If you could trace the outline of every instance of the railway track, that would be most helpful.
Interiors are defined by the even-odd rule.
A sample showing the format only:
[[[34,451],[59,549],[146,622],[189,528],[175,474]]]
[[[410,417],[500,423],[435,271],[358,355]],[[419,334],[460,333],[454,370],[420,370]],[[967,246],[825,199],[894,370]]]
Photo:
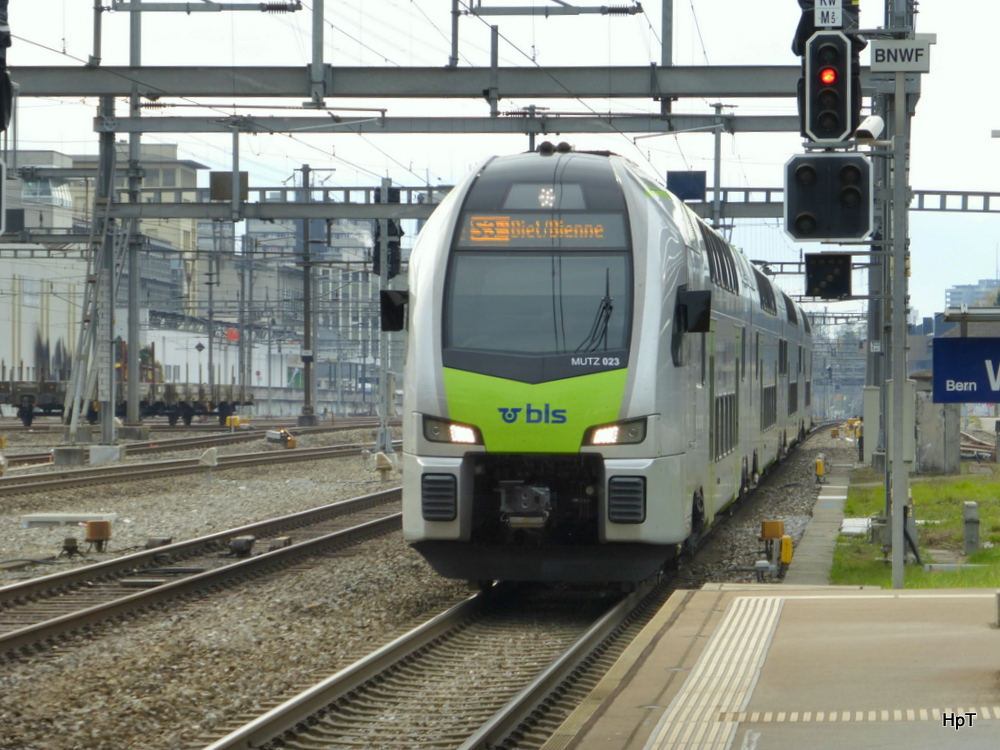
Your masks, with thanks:
[[[156,453],[162,453],[247,442],[255,442],[265,439],[267,430],[262,429],[244,430],[235,430],[220,432],[216,428],[213,434],[154,439],[123,444],[124,453],[129,456]],[[366,420],[367,421],[312,427],[296,427],[292,426],[273,429],[286,429],[291,435],[296,436],[331,433],[377,427],[378,421]],[[9,467],[20,467],[53,463],[53,451],[49,450],[5,455]]]
[[[523,739],[572,686],[595,662],[606,668],[611,661],[600,657],[618,640],[627,641],[665,599],[669,590],[662,584],[649,586],[628,596],[595,596],[593,591],[554,591],[548,587],[520,587],[500,585],[465,601],[213,742],[205,750],[308,748],[318,750],[365,747],[400,747],[444,750],[506,747],[513,737]]]
[[[0,496],[4,496],[31,492],[54,491],[86,485],[134,481],[221,470],[258,467],[273,464],[347,457],[359,455],[373,444],[349,444],[343,445],[218,456],[213,461],[203,458],[176,459],[138,464],[118,465],[4,476],[0,478]]]
[[[301,562],[304,558],[327,554],[332,550],[399,529],[400,488],[392,489],[179,543],[163,545],[93,565],[0,587],[0,653],[12,658],[25,655],[73,634],[151,607],[189,598],[206,590],[226,586]],[[246,548],[248,539],[271,540],[270,549],[259,554],[241,557],[232,552]],[[221,558],[227,551],[234,556]],[[291,532],[297,537],[293,544]]]

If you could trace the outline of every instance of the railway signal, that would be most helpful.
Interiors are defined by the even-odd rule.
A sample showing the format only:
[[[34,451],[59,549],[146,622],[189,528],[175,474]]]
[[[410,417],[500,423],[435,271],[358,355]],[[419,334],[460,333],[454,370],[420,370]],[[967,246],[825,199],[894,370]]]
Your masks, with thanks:
[[[388,279],[392,279],[399,274],[401,267],[401,238],[405,233],[398,220],[388,219],[386,223],[388,240],[386,253],[387,255]],[[380,250],[381,238],[381,221],[377,219],[374,223],[373,237],[374,241],[372,272],[376,275],[380,275],[381,265],[381,254]],[[387,202],[396,204],[400,203],[400,189],[390,187],[387,193]],[[381,203],[381,188],[374,188],[374,203]]]
[[[850,39],[841,31],[818,31],[808,40],[805,51],[804,84],[805,135],[814,141],[842,141],[853,133],[857,118],[854,106],[853,77],[853,57]]]
[[[824,299],[843,299],[850,298],[852,294],[852,256],[848,253],[815,253],[805,255],[805,296],[816,297]],[[828,375],[832,381],[832,367],[827,367]]]
[[[13,87],[7,67],[7,50],[11,45],[11,34],[8,22],[8,10],[9,0],[0,0],[0,131],[5,131],[9,126],[13,110]]]
[[[785,230],[792,238],[801,241],[843,241],[864,239],[872,232],[873,192],[871,163],[865,155],[854,153],[811,153],[793,156],[785,165]]]

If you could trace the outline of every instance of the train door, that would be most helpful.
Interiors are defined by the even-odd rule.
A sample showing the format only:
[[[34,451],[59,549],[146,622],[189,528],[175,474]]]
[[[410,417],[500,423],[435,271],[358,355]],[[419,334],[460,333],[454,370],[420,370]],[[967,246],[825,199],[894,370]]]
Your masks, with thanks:
[[[713,320],[709,332],[703,336],[706,340],[705,349],[708,355],[707,371],[708,379],[707,410],[708,414],[709,448],[707,456],[708,462],[708,470],[706,474],[706,485],[703,489],[705,509],[705,526],[711,526],[718,504],[716,475],[718,470],[717,463],[719,433],[719,420],[717,414],[716,340],[716,333],[717,321]]]
[[[736,327],[735,332],[735,345],[736,359],[734,373],[734,390],[732,422],[735,442],[735,458],[733,462],[734,478],[733,486],[741,490],[743,486],[743,466],[747,448],[744,439],[744,430],[741,419],[743,394],[744,394],[743,382],[746,372],[745,362],[746,356],[746,327]]]

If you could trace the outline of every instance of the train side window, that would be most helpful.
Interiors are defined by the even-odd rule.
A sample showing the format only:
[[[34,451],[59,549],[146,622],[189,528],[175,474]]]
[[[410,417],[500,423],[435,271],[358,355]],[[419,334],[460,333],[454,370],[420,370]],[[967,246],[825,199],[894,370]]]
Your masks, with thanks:
[[[746,350],[747,348],[746,341],[747,333],[745,327],[740,329],[740,362],[741,380],[746,381]]]
[[[685,364],[684,352],[685,333],[683,325],[682,316],[678,308],[674,315],[671,334],[671,355],[674,366],[679,368]]]
[[[700,367],[701,371],[700,378],[700,385],[705,386],[707,375],[707,357],[706,334],[702,333],[699,337],[700,341]]]
[[[762,309],[766,312],[772,315],[777,315],[776,297],[770,283],[764,275],[754,266],[753,271],[757,283],[759,300]]]
[[[755,339],[755,358],[754,356],[755,364],[755,380],[759,381],[761,376],[761,369],[762,365],[761,358],[761,340],[762,334],[757,333]]]

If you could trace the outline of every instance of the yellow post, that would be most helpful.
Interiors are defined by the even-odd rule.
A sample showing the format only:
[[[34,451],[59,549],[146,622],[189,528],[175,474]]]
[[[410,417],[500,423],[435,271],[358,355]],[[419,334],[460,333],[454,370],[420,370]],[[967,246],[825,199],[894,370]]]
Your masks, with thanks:
[[[786,535],[781,538],[781,557],[780,559],[782,564],[786,565],[790,564],[793,554],[792,536]]]
[[[816,477],[817,483],[823,483],[823,479],[825,474],[824,457],[821,453],[816,459],[815,467]]]

